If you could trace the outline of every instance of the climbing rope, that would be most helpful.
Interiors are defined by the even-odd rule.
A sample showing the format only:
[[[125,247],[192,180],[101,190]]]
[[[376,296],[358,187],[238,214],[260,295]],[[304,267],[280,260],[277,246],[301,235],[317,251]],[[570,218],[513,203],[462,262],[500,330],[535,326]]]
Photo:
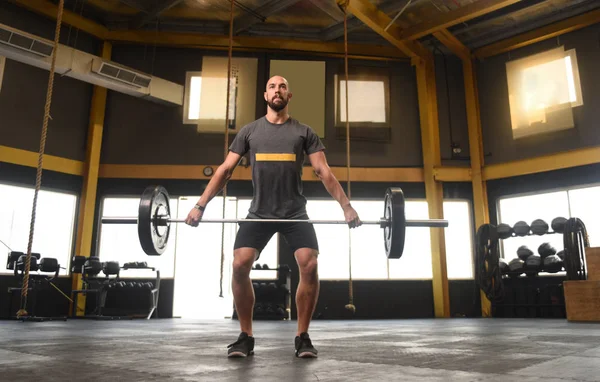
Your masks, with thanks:
[[[344,48],[345,52],[344,56],[345,70],[345,109],[346,131],[346,162],[347,184],[347,196],[350,201],[351,198],[351,183],[350,168],[351,164],[350,159],[350,134],[349,111],[349,99],[348,95],[349,91],[348,70],[348,58],[347,11],[348,1],[346,1],[340,5],[344,13]],[[351,310],[354,314],[356,308],[353,302],[353,288],[352,271],[351,230],[348,230],[348,240],[349,280],[349,303],[344,307],[349,310]]]
[[[229,119],[230,97],[231,76],[233,35],[234,0],[230,0],[230,5],[229,42],[228,55],[227,78],[226,114],[225,119],[224,150],[224,159],[228,156],[229,137]],[[221,247],[220,281],[220,292],[219,297],[223,297],[223,277],[224,271],[225,249],[224,251],[225,243],[225,223],[222,224]],[[224,184],[223,191],[223,197],[222,216],[225,220],[227,191],[227,183]]]
[[[43,162],[50,112],[53,91],[56,60],[60,35],[64,5],[64,0],[59,0],[53,52],[51,58],[51,65],[48,84],[41,137],[37,167],[36,180],[30,225],[30,229],[23,283],[21,294],[21,303],[19,311],[17,313],[17,317],[20,318],[28,315],[27,309],[26,311],[29,284],[29,280],[31,264],[32,246],[34,234],[38,196],[41,186]]]

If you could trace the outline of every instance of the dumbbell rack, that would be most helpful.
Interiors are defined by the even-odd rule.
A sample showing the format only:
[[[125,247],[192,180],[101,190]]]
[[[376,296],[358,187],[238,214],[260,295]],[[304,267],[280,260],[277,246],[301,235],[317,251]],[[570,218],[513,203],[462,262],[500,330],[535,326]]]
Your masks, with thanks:
[[[536,230],[527,229],[527,225],[519,221],[520,229],[510,229],[509,235],[506,231],[499,234],[501,227],[496,227],[489,224],[484,224],[478,229],[476,263],[476,279],[481,289],[487,290],[481,285],[486,282],[488,296],[496,313],[500,309],[512,309],[513,313],[520,309],[536,309],[535,316],[545,316],[540,313],[547,309],[553,311],[552,316],[565,317],[565,303],[563,287],[563,281],[580,277],[585,273],[585,266],[583,262],[579,263],[577,259],[589,246],[584,224],[578,219],[573,218],[566,220],[569,226],[578,228],[565,232],[564,225],[552,224],[553,232],[543,228],[539,229],[541,220],[534,221],[537,225]],[[532,269],[525,267],[519,271],[500,270],[499,240],[530,236],[540,236],[554,234],[563,234],[565,246],[565,268],[567,272],[566,277],[541,278],[537,277],[539,272],[543,270],[543,259],[539,269]],[[567,260],[581,269],[573,270],[573,266],[567,267]],[[485,242],[486,251],[482,250]],[[487,281],[491,281],[491,285],[487,285]],[[481,278],[488,275],[489,279]],[[512,293],[506,293],[506,288]],[[503,230],[508,226],[504,224]]]
[[[60,266],[55,258],[42,258],[40,253],[31,253],[29,280],[28,286],[29,306],[28,311],[31,315],[24,317],[12,317],[24,321],[46,321],[61,320],[66,321],[68,316],[56,316],[52,317],[46,316],[36,316],[35,314],[37,303],[37,296],[41,288],[50,284],[58,278],[60,270]],[[21,292],[24,280],[26,255],[24,252],[12,251],[8,253],[6,270],[14,270],[14,276],[19,279],[19,287],[8,287],[9,298],[8,309],[8,317],[11,317],[11,312],[13,303],[13,298],[16,292]]]
[[[253,280],[253,285],[255,296],[255,304],[253,314],[253,320],[291,320],[291,269],[286,265],[281,265],[276,268],[266,268],[263,266],[258,265],[252,270],[267,271],[277,271],[278,277],[275,279],[262,279],[258,278]],[[234,304],[232,319],[238,319]]]

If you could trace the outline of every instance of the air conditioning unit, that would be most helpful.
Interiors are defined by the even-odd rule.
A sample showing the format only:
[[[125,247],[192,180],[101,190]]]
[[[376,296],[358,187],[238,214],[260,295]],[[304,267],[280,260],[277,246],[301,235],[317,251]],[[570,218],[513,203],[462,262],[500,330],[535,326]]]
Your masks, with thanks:
[[[127,68],[95,58],[92,65],[92,72],[96,73],[96,74],[123,82],[133,86],[147,88],[151,82],[151,78]]]
[[[54,47],[50,44],[43,40],[34,38],[25,34],[19,33],[0,24],[0,44],[4,44],[44,57],[49,57],[52,55]]]

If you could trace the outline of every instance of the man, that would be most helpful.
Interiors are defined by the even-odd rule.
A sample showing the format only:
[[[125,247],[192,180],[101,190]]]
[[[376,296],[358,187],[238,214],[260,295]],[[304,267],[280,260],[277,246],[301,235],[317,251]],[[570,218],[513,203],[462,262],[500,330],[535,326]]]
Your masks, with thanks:
[[[288,103],[292,97],[287,80],[279,75],[269,79],[264,96],[268,106],[265,116],[241,128],[230,146],[230,150],[225,160],[216,171],[196,205],[190,212],[185,223],[197,227],[207,203],[225,186],[243,155],[250,151],[254,195],[247,218],[288,219],[308,219],[305,206],[306,200],[302,193],[302,167],[306,153],[314,170],[332,197],[339,202],[349,226],[353,228],[362,224],[340,184],[330,169],[323,152],[325,148],[319,138],[309,126],[300,123],[288,115]],[[298,316],[298,325],[295,341],[295,353],[297,357],[316,357],[318,352],[311,343],[308,330],[319,294],[319,281],[317,267],[318,245],[314,227],[308,223],[281,223],[241,222],[234,244],[233,279],[232,288],[241,330],[238,340],[229,346],[228,357],[243,357],[253,354],[254,342],[252,327],[252,317],[255,300],[254,291],[249,275],[252,266],[275,232],[281,233],[293,251],[299,268],[300,278],[296,296]]]

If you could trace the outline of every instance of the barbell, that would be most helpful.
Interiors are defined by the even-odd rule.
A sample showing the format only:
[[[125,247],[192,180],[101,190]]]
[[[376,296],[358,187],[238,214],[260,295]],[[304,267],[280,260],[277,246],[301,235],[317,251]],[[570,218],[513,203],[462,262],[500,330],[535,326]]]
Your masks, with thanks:
[[[158,185],[146,187],[141,197],[138,210],[138,217],[108,217],[101,220],[102,224],[137,224],[139,240],[143,250],[148,256],[159,256],[165,251],[169,238],[171,223],[185,223],[185,219],[172,219],[170,215],[169,194],[163,186]],[[448,221],[440,219],[406,220],[405,215],[405,200],[403,192],[400,188],[387,188],[384,198],[384,207],[383,216],[380,220],[362,221],[363,224],[372,225],[378,225],[383,229],[384,243],[387,258],[397,259],[402,256],[405,242],[405,227],[419,227],[442,228],[448,226]],[[249,222],[272,223],[301,223],[324,224],[349,224],[343,220],[280,219],[201,219],[200,223],[238,223]]]

